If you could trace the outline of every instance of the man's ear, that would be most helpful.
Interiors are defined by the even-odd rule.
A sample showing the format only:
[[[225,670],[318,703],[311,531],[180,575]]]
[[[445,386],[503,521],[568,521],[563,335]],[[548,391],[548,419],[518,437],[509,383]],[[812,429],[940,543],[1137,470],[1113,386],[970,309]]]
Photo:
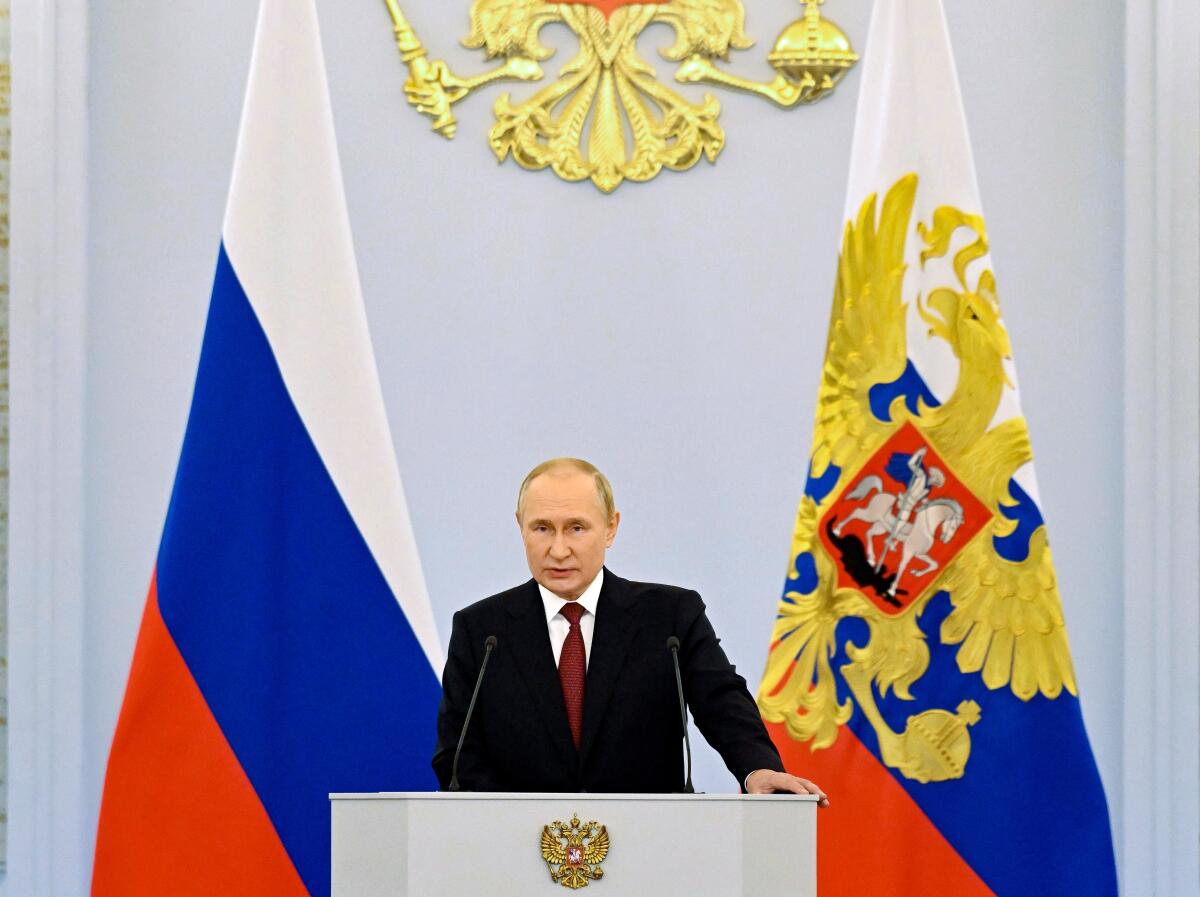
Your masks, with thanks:
[[[606,541],[606,548],[611,547],[616,535],[620,520],[620,512],[615,510],[608,524],[608,531]]]

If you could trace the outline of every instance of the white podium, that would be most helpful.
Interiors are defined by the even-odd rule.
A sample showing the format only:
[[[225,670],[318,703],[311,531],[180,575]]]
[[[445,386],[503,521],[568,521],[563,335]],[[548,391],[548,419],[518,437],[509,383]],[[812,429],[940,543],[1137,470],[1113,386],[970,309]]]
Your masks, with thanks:
[[[552,897],[580,891],[594,897],[816,897],[816,797],[806,796],[442,793],[383,793],[379,794],[331,794],[332,832],[332,897],[467,897],[478,893],[496,897]],[[561,839],[554,830],[548,838],[549,852],[564,859],[553,867],[561,878],[556,883],[543,856],[544,828],[558,822],[568,830]],[[568,837],[574,817],[580,824],[574,838]],[[604,827],[608,846],[604,852],[599,825]],[[586,862],[602,853],[602,862]],[[589,821],[598,827],[583,831]]]

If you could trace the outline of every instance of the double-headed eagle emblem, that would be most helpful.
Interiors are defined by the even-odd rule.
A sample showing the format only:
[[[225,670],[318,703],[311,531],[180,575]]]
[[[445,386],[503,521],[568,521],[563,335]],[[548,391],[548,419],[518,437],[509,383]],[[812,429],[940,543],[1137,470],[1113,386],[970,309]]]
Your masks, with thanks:
[[[494,105],[496,121],[488,136],[491,147],[501,163],[510,156],[527,170],[548,168],[567,181],[589,180],[607,194],[626,180],[647,181],[664,169],[688,170],[704,156],[713,163],[726,142],[717,100],[709,94],[695,104],[658,80],[654,69],[638,54],[637,39],[647,27],[658,22],[674,29],[675,43],[659,51],[666,60],[678,63],[674,78],[681,83],[704,83],[747,91],[784,107],[813,102],[828,94],[858,59],[844,33],[820,14],[821,0],[806,0],[806,14],[783,30],[767,60],[778,73],[771,81],[759,82],[736,75],[717,64],[728,60],[730,50],[745,50],[754,44],[744,33],[745,11],[741,0],[571,0],[555,3],[538,0],[474,0],[470,9],[470,31],[461,43],[499,64],[482,74],[460,78],[442,60],[431,60],[396,0],[386,0],[398,48],[409,75],[404,87],[410,104],[433,120],[433,129],[450,139],[458,126],[450,106],[483,86],[499,80],[540,81],[544,74],[540,64],[555,52],[541,43],[541,29],[552,23],[565,24],[578,39],[578,53],[560,70],[558,79],[522,102],[502,93]]]
[[[567,825],[559,820],[543,827],[541,838],[542,855],[548,867],[552,881],[572,889],[584,888],[592,880],[598,880],[604,876],[600,866],[609,851],[609,836],[606,827],[593,820],[583,824],[576,814]]]
[[[784,724],[790,736],[819,750],[831,745],[856,704],[876,732],[883,761],[909,779],[924,783],[962,777],[971,751],[968,727],[981,723],[981,708],[965,696],[951,709],[930,709],[909,716],[902,733],[889,727],[875,696],[913,700],[911,688],[929,668],[930,650],[918,622],[934,595],[946,591],[951,607],[938,633],[944,645],[957,645],[957,666],[964,675],[980,675],[988,689],[1009,688],[1020,700],[1077,693],[1056,579],[1041,514],[1013,477],[1032,457],[1026,421],[1017,415],[995,423],[1004,391],[1013,386],[1005,366],[1012,349],[1000,315],[983,217],[948,206],[937,208],[929,222],[911,222],[919,179],[912,173],[895,182],[881,202],[872,194],[845,228],[816,419],[810,483],[797,514],[789,582],[781,603],[758,702],[766,720]],[[957,384],[945,403],[937,402],[908,360],[908,305],[902,299],[908,240],[921,239],[920,265],[951,258],[947,283],[916,299],[918,315],[933,340],[944,341],[958,362]],[[834,672],[838,623],[850,617],[864,620],[869,638],[846,641],[843,662]],[[839,702],[838,673],[850,695]]]

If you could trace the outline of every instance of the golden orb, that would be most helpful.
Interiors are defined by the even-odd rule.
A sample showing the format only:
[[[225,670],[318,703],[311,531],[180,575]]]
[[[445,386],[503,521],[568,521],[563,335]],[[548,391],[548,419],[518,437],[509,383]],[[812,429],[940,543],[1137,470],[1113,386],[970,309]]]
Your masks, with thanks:
[[[792,22],[781,32],[768,59],[773,68],[788,79],[809,91],[809,100],[815,100],[831,91],[842,77],[859,59],[845,33],[834,23],[820,15],[818,2],[809,2],[804,17]]]

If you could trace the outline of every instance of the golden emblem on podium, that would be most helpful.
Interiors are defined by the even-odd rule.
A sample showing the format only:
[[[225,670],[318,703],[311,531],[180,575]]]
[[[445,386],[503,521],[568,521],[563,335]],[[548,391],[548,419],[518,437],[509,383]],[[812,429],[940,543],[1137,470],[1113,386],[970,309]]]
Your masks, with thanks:
[[[526,170],[550,169],[567,181],[589,180],[607,194],[626,180],[648,181],[665,168],[683,172],[705,157],[714,163],[726,140],[718,119],[721,104],[709,93],[694,103],[659,81],[655,70],[638,54],[637,39],[652,24],[666,24],[675,31],[675,43],[658,51],[665,60],[679,64],[673,76],[677,82],[710,84],[752,93],[785,108],[814,102],[829,94],[858,58],[845,34],[819,12],[824,0],[806,0],[804,15],[784,28],[766,59],[778,74],[762,82],[737,75],[717,63],[728,63],[730,50],[747,50],[754,42],[744,34],[745,11],[741,0],[570,0],[556,4],[534,0],[474,0],[470,9],[470,31],[461,43],[469,49],[480,49],[499,65],[480,74],[461,78],[441,60],[431,60],[396,0],[386,0],[398,49],[409,75],[404,87],[410,105],[431,118],[434,131],[452,139],[458,123],[450,107],[476,90],[498,80],[541,81],[544,75],[540,64],[556,52],[539,41],[544,25],[564,23],[578,39],[578,52],[560,71],[557,80],[521,102],[504,93],[496,101],[489,143],[500,163],[510,156]]]
[[[557,820],[543,827],[541,838],[542,855],[548,867],[552,881],[572,889],[586,887],[590,881],[602,879],[604,873],[600,866],[609,851],[609,837],[606,827],[593,820],[582,824],[577,815],[573,815],[569,825]]]

